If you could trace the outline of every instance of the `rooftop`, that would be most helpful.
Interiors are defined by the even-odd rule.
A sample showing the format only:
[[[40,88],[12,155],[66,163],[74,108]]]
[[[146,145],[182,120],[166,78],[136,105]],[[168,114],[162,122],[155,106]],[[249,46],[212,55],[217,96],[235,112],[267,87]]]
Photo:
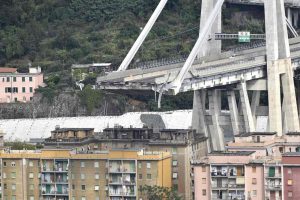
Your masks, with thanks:
[[[300,157],[300,152],[289,152],[282,154],[283,158],[284,156],[287,157],[291,157],[289,156],[293,157],[291,156]]]
[[[211,153],[210,152],[209,156],[248,156],[253,154],[254,153],[256,152],[254,151],[235,151],[237,152],[229,151],[231,152],[223,151],[216,151]]]
[[[286,133],[286,135],[300,135],[300,132],[288,132],[290,133]]]
[[[16,73],[17,72],[17,68],[10,68],[4,67],[0,67],[0,73]]]
[[[249,132],[245,133],[242,133],[234,137],[242,137],[257,136],[270,136],[278,134],[275,132]]]
[[[54,133],[59,132],[74,131],[92,131],[95,129],[93,128],[58,128],[52,131],[50,131]]]

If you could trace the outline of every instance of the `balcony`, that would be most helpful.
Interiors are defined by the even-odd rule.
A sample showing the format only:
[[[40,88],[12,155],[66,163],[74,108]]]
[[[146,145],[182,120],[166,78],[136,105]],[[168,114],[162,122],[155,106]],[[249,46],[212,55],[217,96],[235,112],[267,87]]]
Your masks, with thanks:
[[[278,184],[274,185],[270,184],[266,184],[265,186],[266,190],[273,190],[277,191],[280,190],[278,191],[282,190],[282,184]]]
[[[264,176],[269,179],[281,179],[282,178],[282,174],[274,173],[276,174],[269,173],[265,173]]]
[[[110,175],[109,184],[114,185],[122,185],[122,175],[116,174],[118,175]]]
[[[136,173],[136,170],[135,161],[110,161],[109,170],[110,173]]]

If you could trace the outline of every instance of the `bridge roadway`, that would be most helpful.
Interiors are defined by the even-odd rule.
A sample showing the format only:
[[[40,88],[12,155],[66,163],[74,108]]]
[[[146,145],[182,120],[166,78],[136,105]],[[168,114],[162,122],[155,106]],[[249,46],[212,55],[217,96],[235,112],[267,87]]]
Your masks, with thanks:
[[[263,5],[264,1],[265,0],[227,0],[227,2],[236,4],[240,4],[255,5]],[[290,7],[299,8],[300,6],[300,0],[284,0],[285,4],[286,7]]]
[[[183,82],[179,92],[183,92],[228,85],[236,83],[243,79],[247,81],[266,77],[266,51],[265,47],[258,47],[252,49],[244,50],[237,52],[230,51],[224,52],[218,57],[215,56],[205,57],[195,61],[190,72]],[[177,63],[164,66],[145,69],[146,68],[139,68],[118,72],[112,72],[105,76],[97,78],[97,87],[100,89],[115,90],[154,90],[159,91],[160,87],[165,84],[174,80],[184,63]],[[300,37],[289,39],[290,45],[292,62],[294,69],[300,67]]]

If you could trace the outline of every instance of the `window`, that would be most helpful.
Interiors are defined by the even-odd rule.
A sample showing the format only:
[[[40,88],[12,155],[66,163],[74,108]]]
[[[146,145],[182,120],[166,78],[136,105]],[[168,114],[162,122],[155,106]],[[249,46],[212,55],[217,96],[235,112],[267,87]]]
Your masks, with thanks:
[[[94,162],[94,166],[95,168],[99,168],[99,162]]]
[[[18,93],[18,88],[17,87],[13,87],[13,93]]]
[[[252,173],[256,173],[256,166],[252,166]]]
[[[33,91],[33,88],[32,87],[28,88],[30,89],[30,93],[34,92]]]
[[[29,188],[32,192],[34,190],[34,186],[35,185],[31,184],[30,183]]]
[[[287,169],[288,173],[288,174],[292,174],[292,169],[290,168]]]
[[[34,200],[34,197],[32,196],[30,196],[30,200]]]
[[[6,162],[3,162],[3,166],[6,167],[7,166]]]
[[[29,167],[33,167],[33,161],[29,161]]]
[[[14,101],[17,102],[19,100],[16,98],[14,98]]]
[[[72,190],[75,190],[75,185],[73,184],[72,186]]]
[[[172,148],[172,154],[177,154],[177,148]]]
[[[206,178],[202,178],[202,184],[206,184]]]
[[[81,174],[81,180],[84,180],[85,178],[85,174]]]
[[[29,81],[32,82],[32,77],[29,77]]]
[[[95,179],[98,180],[99,178],[99,174],[95,174]]]
[[[25,82],[25,77],[22,77],[22,82]]]
[[[99,185],[95,185],[94,189],[95,191],[99,191]]]
[[[85,191],[86,188],[85,185],[81,185],[81,190]]]
[[[86,197],[82,197],[81,200],[86,200]]]
[[[24,87],[22,87],[22,92],[25,93],[26,93],[26,88]]]
[[[29,173],[29,178],[32,179],[34,178],[34,174],[33,173]]]
[[[6,173],[4,171],[3,173],[3,177],[5,180],[6,176]]]
[[[141,169],[142,167],[142,162],[138,162],[138,168]]]
[[[11,178],[14,179],[16,178],[16,172],[11,172]]]
[[[12,88],[10,87],[6,87],[5,89],[5,93],[12,93]]]
[[[11,166],[14,167],[16,166],[16,163],[15,162],[11,162]]]
[[[151,179],[151,174],[147,174],[147,179]]]
[[[7,189],[7,184],[5,183],[4,185],[4,189]]]
[[[12,184],[11,186],[12,190],[16,190],[16,184]]]
[[[202,196],[206,196],[206,189],[203,189],[202,192]]]
[[[142,179],[142,174],[139,174],[139,179]]]
[[[282,153],[283,153],[283,147],[279,147],[279,152]]]
[[[8,82],[10,82],[10,77],[7,77],[6,80]]]
[[[256,197],[257,195],[257,190],[253,190],[252,192],[252,196]]]
[[[257,179],[256,178],[252,178],[252,184],[257,184]]]
[[[292,179],[288,179],[288,185],[293,185],[293,180]]]
[[[291,191],[288,192],[288,197],[293,197],[293,192]]]
[[[147,162],[147,169],[151,169],[151,163],[149,162]]]
[[[177,179],[178,175],[178,173],[177,172],[173,172],[172,178],[175,179]]]
[[[13,82],[16,82],[16,77],[13,77]]]
[[[84,168],[85,166],[85,162],[81,161],[81,167]]]
[[[177,160],[173,160],[172,165],[173,166],[177,166],[178,165],[178,161]]]

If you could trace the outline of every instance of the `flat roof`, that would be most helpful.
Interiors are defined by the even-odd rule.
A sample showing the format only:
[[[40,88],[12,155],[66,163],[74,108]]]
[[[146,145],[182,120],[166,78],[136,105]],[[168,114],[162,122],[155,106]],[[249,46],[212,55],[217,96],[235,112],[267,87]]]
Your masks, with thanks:
[[[287,152],[283,154],[281,155],[283,156],[287,156],[285,157],[294,156],[299,157],[300,156],[300,152]]]
[[[211,153],[208,154],[211,156],[248,156],[256,152],[254,151],[238,151],[234,152],[228,151],[215,151]]]
[[[52,133],[59,132],[74,131],[91,131],[95,129],[93,128],[58,128],[60,129],[56,129],[52,131],[50,132]]]
[[[245,133],[242,133],[234,137],[242,137],[257,136],[267,136],[265,135],[269,136],[277,134],[276,132],[249,132]]]
[[[17,68],[12,68],[4,67],[0,67],[0,73],[16,73],[17,72]]]
[[[288,132],[290,133],[286,133],[286,135],[300,135],[300,132]]]

